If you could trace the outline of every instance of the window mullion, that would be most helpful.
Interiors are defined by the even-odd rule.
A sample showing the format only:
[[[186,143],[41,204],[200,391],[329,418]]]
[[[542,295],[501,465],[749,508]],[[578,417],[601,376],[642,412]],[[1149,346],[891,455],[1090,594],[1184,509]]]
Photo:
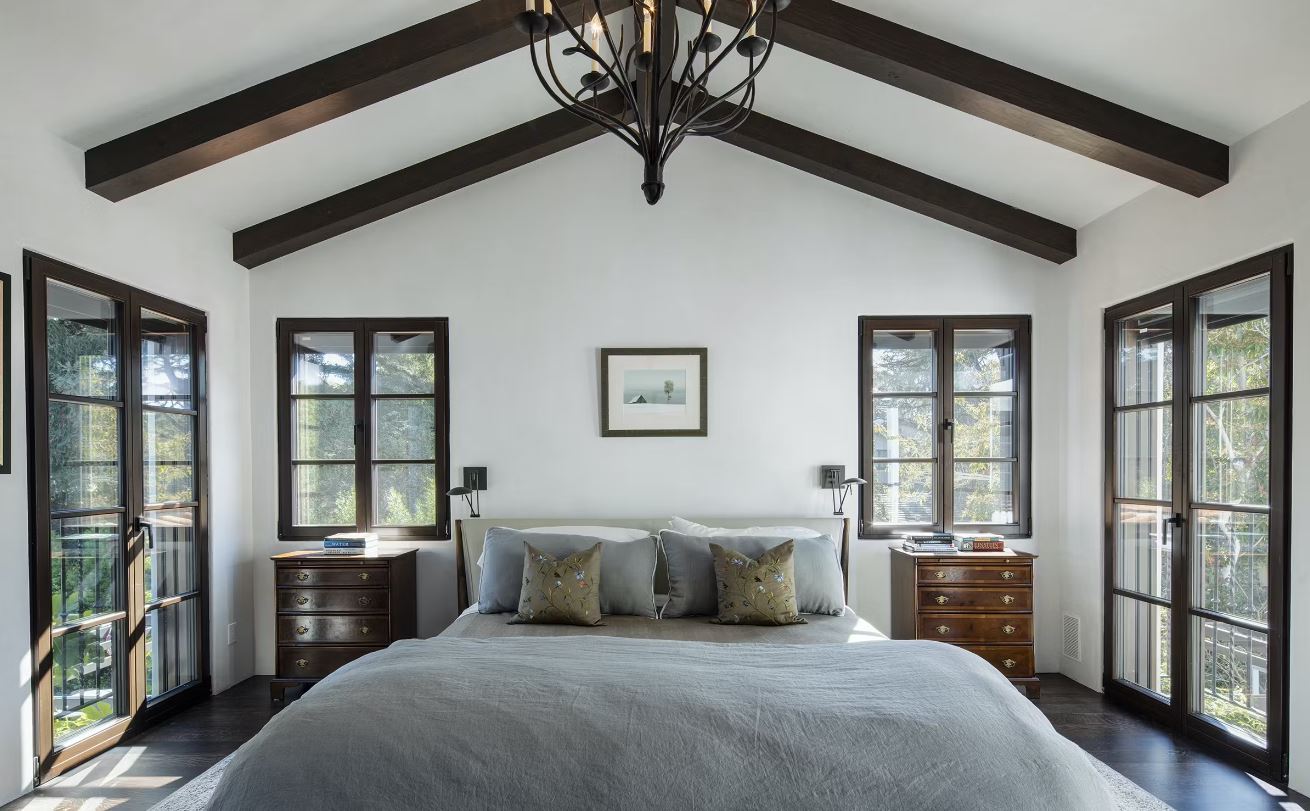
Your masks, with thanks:
[[[356,529],[361,532],[369,530],[373,519],[372,513],[371,424],[371,374],[372,360],[370,350],[371,334],[367,320],[358,320],[354,326],[355,352],[355,423],[356,501]]]
[[[939,328],[939,359],[938,398],[941,404],[941,416],[939,420],[938,429],[941,440],[938,465],[939,495],[938,502],[941,510],[938,520],[938,528],[945,532],[952,526],[954,511],[954,460],[954,431],[946,426],[954,426],[954,391],[953,387],[954,323],[952,319],[942,319]]]

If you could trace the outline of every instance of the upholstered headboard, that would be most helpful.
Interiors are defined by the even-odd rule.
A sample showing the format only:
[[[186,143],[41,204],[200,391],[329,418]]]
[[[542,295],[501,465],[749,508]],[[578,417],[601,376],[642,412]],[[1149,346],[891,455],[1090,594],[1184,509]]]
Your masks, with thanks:
[[[461,612],[477,601],[480,572],[477,562],[481,556],[487,530],[493,527],[516,529],[556,526],[591,526],[622,527],[649,530],[653,536],[669,526],[669,517],[655,518],[572,518],[460,519],[455,522],[455,537],[457,556],[458,604]],[[759,526],[784,526],[801,527],[827,534],[839,542],[845,592],[849,592],[849,554],[851,523],[849,518],[836,516],[821,518],[694,518],[688,519],[710,526],[732,528],[743,528]],[[667,574],[662,553],[656,571],[656,592],[667,593]]]

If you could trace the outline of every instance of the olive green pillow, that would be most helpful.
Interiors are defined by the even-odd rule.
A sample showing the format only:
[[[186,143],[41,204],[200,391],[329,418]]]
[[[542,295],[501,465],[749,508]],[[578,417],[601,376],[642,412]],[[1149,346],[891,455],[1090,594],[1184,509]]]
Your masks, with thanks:
[[[597,543],[589,549],[568,556],[558,560],[525,542],[524,547],[523,582],[518,605],[518,612],[510,623],[564,624],[592,626],[601,625],[600,569],[603,544]]]
[[[793,560],[795,541],[789,540],[770,549],[754,560],[741,553],[711,543],[717,589],[718,617],[710,621],[721,624],[780,625],[799,624],[807,622],[798,614]]]

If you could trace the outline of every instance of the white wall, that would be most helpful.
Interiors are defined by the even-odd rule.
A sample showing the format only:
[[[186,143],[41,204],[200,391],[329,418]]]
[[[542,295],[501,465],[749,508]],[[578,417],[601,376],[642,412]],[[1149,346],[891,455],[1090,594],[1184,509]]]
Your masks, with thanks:
[[[0,270],[13,276],[15,287],[9,325],[13,350],[7,361],[13,376],[13,473],[0,477],[0,509],[8,564],[0,572],[0,661],[9,676],[0,680],[0,803],[30,787],[33,749],[27,550],[28,546],[25,360],[21,254],[26,248],[194,306],[208,312],[210,405],[212,522],[211,549],[214,689],[221,690],[253,673],[249,464],[250,418],[249,379],[248,273],[230,261],[230,235],[217,228],[200,228],[150,204],[148,199],[114,205],[83,189],[82,150],[32,124],[26,110],[8,97],[6,85],[0,87],[0,172]],[[226,624],[238,622],[238,645],[226,645]],[[21,74],[23,67],[1,70],[8,76]]]
[[[1294,285],[1294,300],[1293,369],[1294,412],[1292,529],[1291,666],[1293,673],[1291,696],[1291,784],[1301,792],[1310,791],[1310,655],[1310,547],[1304,527],[1310,516],[1310,506],[1302,495],[1310,478],[1310,443],[1306,438],[1310,417],[1310,329],[1304,322],[1310,310],[1310,268],[1304,267],[1310,243],[1310,106],[1305,106],[1234,146],[1231,184],[1198,200],[1166,189],[1154,190],[1092,224],[1080,233],[1080,257],[1060,269],[1064,294],[1051,297],[1066,302],[1068,334],[1060,338],[1065,344],[1065,422],[1059,430],[1066,462],[1058,532],[1064,548],[1061,573],[1064,610],[1082,617],[1085,653],[1081,663],[1063,659],[1063,672],[1099,690],[1102,671],[1102,469],[1102,311],[1107,306],[1293,242],[1302,258]]]
[[[491,487],[482,500],[484,516],[819,515],[830,513],[829,494],[815,487],[820,463],[857,464],[857,316],[864,314],[1033,313],[1037,367],[1059,364],[1047,338],[1064,327],[1041,306],[1055,266],[717,142],[691,139],[669,164],[665,200],[651,209],[639,192],[640,166],[630,151],[609,138],[599,139],[262,267],[251,275],[255,525],[259,557],[295,547],[276,541],[275,326],[278,316],[449,316],[451,333],[452,467],[488,465]],[[597,351],[604,346],[706,346],[709,350],[709,438],[696,439],[601,439],[598,426]],[[1058,668],[1051,616],[1058,616],[1056,549],[1048,542],[1056,520],[1055,454],[1037,455],[1036,538],[1021,547],[1039,550],[1040,668]],[[438,542],[421,552],[420,634],[436,634],[455,616],[453,550]],[[859,542],[854,555],[852,605],[884,628],[889,614],[886,542]],[[274,648],[271,567],[256,567],[257,668],[272,673]],[[1044,408],[1057,387],[1037,385],[1036,447],[1054,447],[1056,426]]]

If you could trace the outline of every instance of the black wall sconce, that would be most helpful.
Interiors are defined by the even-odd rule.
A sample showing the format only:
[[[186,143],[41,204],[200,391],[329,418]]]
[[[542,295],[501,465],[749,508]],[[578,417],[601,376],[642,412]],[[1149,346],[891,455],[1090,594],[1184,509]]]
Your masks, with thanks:
[[[487,489],[487,467],[465,467],[463,470],[464,484],[453,488],[446,492],[448,496],[462,497],[468,506],[471,518],[480,518],[480,492]]]
[[[844,504],[854,487],[866,485],[866,481],[857,477],[846,477],[844,465],[825,465],[820,467],[820,488],[831,490],[834,510],[833,514],[837,516],[844,516]],[[840,490],[840,500],[837,494]]]

